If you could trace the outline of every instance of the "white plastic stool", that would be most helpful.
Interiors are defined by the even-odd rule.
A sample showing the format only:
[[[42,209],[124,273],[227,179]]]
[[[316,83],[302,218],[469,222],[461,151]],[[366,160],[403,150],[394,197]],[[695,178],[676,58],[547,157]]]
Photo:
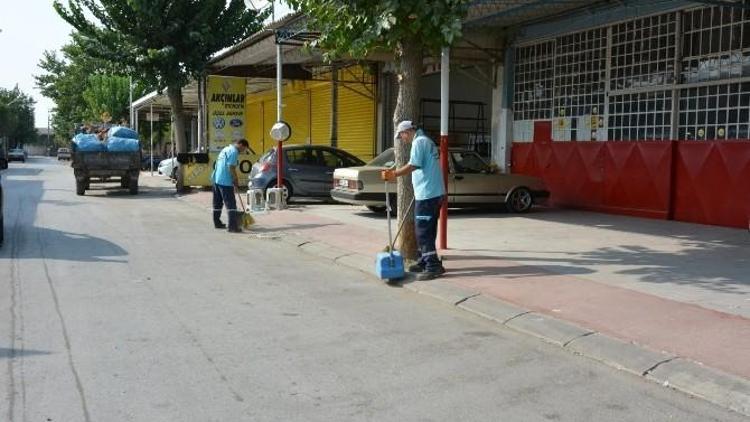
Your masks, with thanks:
[[[286,188],[268,188],[266,191],[266,210],[271,209],[281,210],[286,208],[286,201],[288,194]]]
[[[250,212],[260,212],[265,210],[265,205],[266,203],[263,189],[249,189],[247,192],[247,204]]]

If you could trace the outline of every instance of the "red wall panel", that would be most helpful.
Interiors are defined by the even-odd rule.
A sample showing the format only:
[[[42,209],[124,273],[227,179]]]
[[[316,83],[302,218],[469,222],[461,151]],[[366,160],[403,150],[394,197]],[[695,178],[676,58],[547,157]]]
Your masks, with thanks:
[[[673,219],[698,223],[747,228],[750,224],[750,142],[742,141],[661,141],[618,141],[614,142],[586,142],[514,143],[512,151],[512,172],[542,177],[551,193],[550,202],[557,205],[656,218],[669,218],[671,202]]]
[[[675,173],[674,218],[682,221],[747,228],[750,223],[750,142],[716,141],[680,141],[677,148]]]
[[[639,142],[606,142],[605,172],[606,176],[603,207],[620,212],[657,218],[668,218],[669,208],[672,150],[671,142],[655,142],[641,141]]]

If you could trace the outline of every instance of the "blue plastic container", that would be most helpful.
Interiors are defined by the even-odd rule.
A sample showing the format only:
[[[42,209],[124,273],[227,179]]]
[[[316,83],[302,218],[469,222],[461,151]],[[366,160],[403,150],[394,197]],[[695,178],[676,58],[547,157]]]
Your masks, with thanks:
[[[390,281],[403,278],[405,274],[404,267],[404,261],[402,256],[399,251],[393,251],[393,253],[383,252],[377,254],[376,258],[375,273],[381,279]]]

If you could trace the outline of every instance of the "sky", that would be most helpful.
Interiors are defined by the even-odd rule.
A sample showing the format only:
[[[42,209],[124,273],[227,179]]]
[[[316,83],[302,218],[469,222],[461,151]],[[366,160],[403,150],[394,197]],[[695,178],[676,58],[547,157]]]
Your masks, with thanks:
[[[30,95],[36,100],[35,111],[36,127],[47,127],[47,114],[54,104],[48,99],[42,96],[35,86],[33,75],[41,73],[37,65],[45,50],[56,50],[66,43],[72,28],[57,15],[53,8],[51,0],[26,0],[17,2],[12,0],[0,0],[0,30],[0,55],[3,59],[0,65],[0,88],[12,89],[16,84],[25,93]]]
[[[50,100],[42,96],[36,88],[33,75],[42,73],[37,66],[45,50],[57,50],[67,42],[72,28],[56,14],[52,6],[52,0],[0,0],[0,56],[0,87],[10,89],[17,85],[25,93],[30,95],[36,100],[35,109],[35,125],[40,128],[46,127],[48,112],[55,106]],[[251,0],[254,6],[259,7],[269,2],[262,0]],[[288,12],[288,6],[276,6],[281,14]]]

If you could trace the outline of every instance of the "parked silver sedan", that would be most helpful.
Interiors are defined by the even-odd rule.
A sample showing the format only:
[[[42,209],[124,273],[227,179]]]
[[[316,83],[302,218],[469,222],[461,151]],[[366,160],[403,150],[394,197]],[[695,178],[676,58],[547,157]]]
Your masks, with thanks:
[[[548,197],[549,193],[541,179],[529,176],[501,173],[495,170],[474,151],[458,149],[450,149],[449,156],[448,199],[450,207],[469,207],[505,205],[509,211],[518,213],[527,212],[535,202]],[[380,176],[381,171],[393,167],[395,163],[395,154],[392,148],[385,151],[365,166],[336,169],[334,173],[334,186],[330,194],[334,200],[344,203],[366,206],[373,211],[383,211],[385,204],[385,188]],[[391,200],[395,202],[395,193],[391,193]]]

